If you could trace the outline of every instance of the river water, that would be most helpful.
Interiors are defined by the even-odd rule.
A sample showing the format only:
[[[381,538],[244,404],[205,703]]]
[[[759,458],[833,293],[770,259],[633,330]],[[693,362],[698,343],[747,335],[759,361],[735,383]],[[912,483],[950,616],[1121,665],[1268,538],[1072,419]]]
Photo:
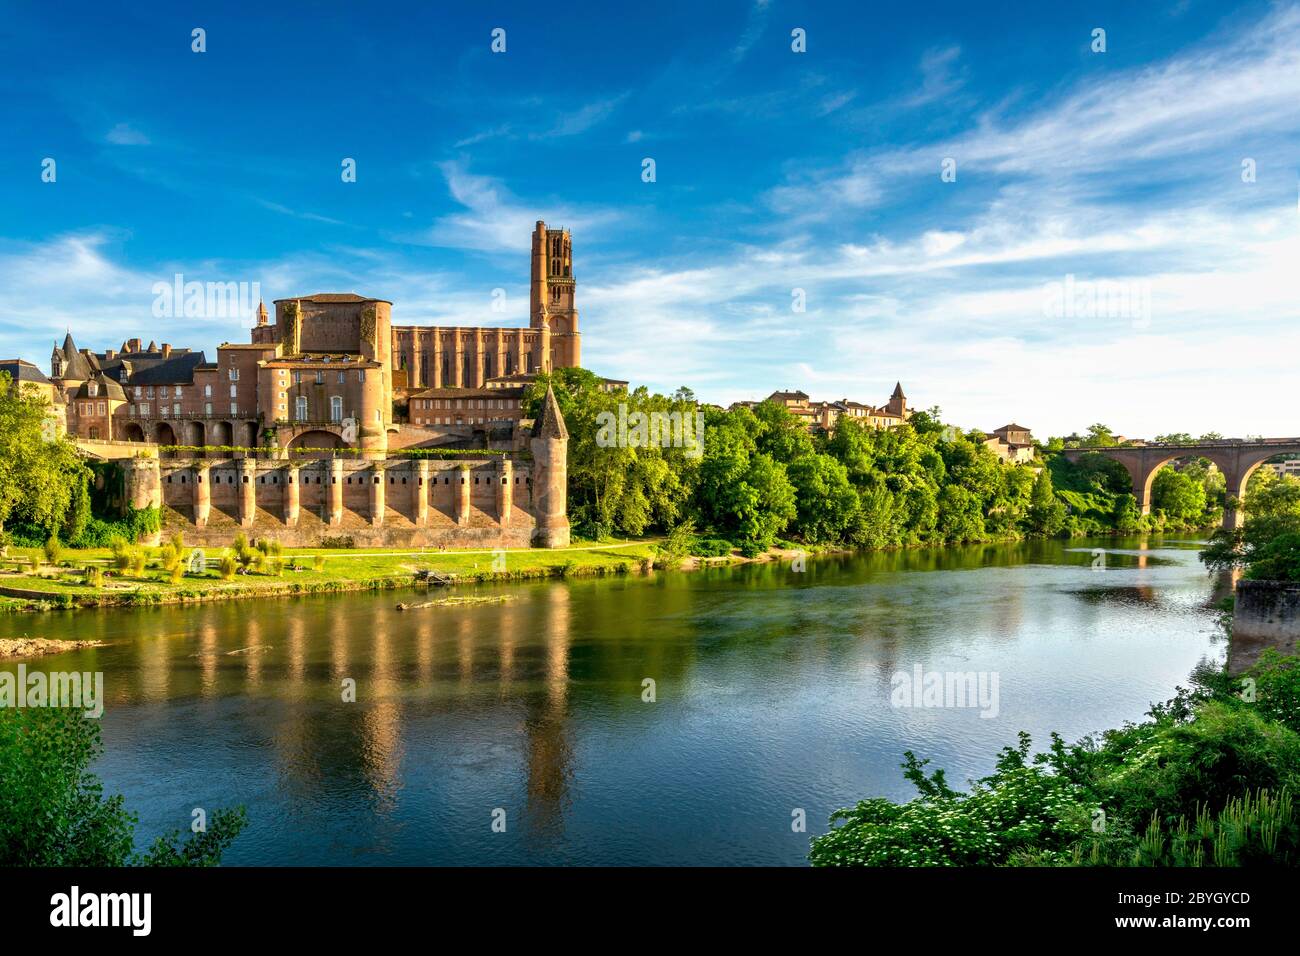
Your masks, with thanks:
[[[1052,729],[1072,738],[1142,717],[1151,702],[1168,698],[1201,659],[1221,660],[1227,650],[1210,605],[1214,583],[1196,561],[1197,541],[1149,539],[1043,542],[809,559],[802,573],[786,563],[640,576],[456,589],[456,595],[502,595],[506,602],[396,611],[401,591],[147,609],[121,609],[0,618],[4,631],[103,640],[107,645],[27,663],[45,670],[101,671],[105,674],[104,752],[95,769],[140,817],[140,838],[189,825],[193,809],[245,804],[252,822],[224,859],[227,864],[804,864],[810,835],[825,831],[829,812],[873,794],[906,800],[913,792],[898,770],[903,750],[931,758],[954,785],[990,771],[997,751],[1026,729],[1044,746]],[[892,677],[920,672],[983,675],[985,696],[958,706],[901,706]],[[348,681],[355,681],[356,702],[343,700]],[[809,832],[795,832],[801,810]]]

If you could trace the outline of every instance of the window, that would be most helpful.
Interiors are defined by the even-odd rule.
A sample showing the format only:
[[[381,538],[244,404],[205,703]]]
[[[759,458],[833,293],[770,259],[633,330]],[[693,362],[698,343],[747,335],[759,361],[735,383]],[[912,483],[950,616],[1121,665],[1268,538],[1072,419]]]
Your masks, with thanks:
[[[238,404],[233,401],[230,405],[230,414],[233,416],[237,416],[239,413]]]
[[[308,399],[304,396],[298,396],[295,400],[295,419],[298,421],[306,421],[308,414]]]
[[[141,417],[148,417],[151,413],[151,407],[149,403],[144,403],[139,406]]]
[[[205,384],[204,389],[204,397],[209,399],[212,395],[212,388],[211,384]],[[137,392],[137,397],[139,397],[138,394],[138,389]]]
[[[237,385],[231,383],[230,388],[230,396],[232,399],[237,398]]]
[[[174,397],[182,397],[183,393],[182,386],[178,384],[174,389]]]
[[[294,384],[301,384],[301,370],[294,370],[293,375],[293,380]]]
[[[324,372],[318,370],[315,374],[315,378],[316,384],[324,384]]]
[[[345,384],[345,377],[346,373],[343,371],[339,371],[338,374],[337,380],[339,384]]]
[[[92,381],[88,383],[87,387],[88,389],[88,394],[91,398],[97,396],[98,392],[98,383]]]
[[[143,397],[144,392],[143,387],[139,386],[135,386],[135,397],[138,399]]]
[[[358,382],[365,382],[365,369],[358,369]]]
[[[330,398],[330,420],[333,422],[341,422],[343,417],[343,401],[342,397],[337,395]]]
[[[147,396],[150,400],[154,398],[154,389],[151,385],[147,389]]]
[[[106,402],[98,402],[98,414],[102,416],[106,414]]]
[[[228,375],[229,381],[234,382],[239,381],[239,369],[233,367],[228,369]]]
[[[213,416],[213,404],[209,402],[205,403],[204,410],[204,414],[207,416]]]
[[[180,416],[181,412],[181,403],[173,403],[173,416]]]

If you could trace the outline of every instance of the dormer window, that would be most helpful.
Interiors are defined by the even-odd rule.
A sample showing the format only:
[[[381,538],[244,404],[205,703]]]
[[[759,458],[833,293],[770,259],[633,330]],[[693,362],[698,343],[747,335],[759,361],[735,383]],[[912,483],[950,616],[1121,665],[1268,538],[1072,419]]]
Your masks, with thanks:
[[[95,382],[89,382],[88,385],[88,395],[91,397],[96,397],[98,393],[98,384]]]

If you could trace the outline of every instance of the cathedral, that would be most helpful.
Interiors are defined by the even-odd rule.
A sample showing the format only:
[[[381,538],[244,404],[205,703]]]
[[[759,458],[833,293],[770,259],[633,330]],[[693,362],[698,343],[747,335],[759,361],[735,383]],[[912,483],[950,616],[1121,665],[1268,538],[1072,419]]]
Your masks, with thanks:
[[[261,303],[248,342],[219,344],[213,362],[201,351],[133,339],[103,353],[77,348],[70,333],[52,352],[50,381],[66,405],[67,431],[73,437],[157,442],[164,446],[341,448],[349,445],[377,455],[391,449],[477,443],[512,432],[520,418],[522,393],[538,373],[581,364],[581,351],[570,233],[538,221],[532,235],[529,325],[525,328],[393,325],[390,301],[349,293],[321,293],[274,300],[274,319]]]

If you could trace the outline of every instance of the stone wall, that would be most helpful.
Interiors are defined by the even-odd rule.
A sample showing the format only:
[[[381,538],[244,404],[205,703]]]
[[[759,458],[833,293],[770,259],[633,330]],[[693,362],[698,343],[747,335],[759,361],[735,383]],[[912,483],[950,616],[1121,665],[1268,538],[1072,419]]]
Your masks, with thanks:
[[[1284,655],[1294,655],[1298,652],[1297,641],[1300,637],[1300,583],[1272,581],[1255,581],[1242,579],[1238,584],[1232,623],[1229,653],[1229,673],[1239,674],[1251,667],[1266,648],[1273,648]]]
[[[187,541],[200,545],[225,546],[241,531],[251,538],[272,537],[287,546],[318,546],[327,538],[351,538],[356,546],[478,548],[556,546],[553,534],[539,535],[538,505],[534,504],[534,464],[500,456],[469,459],[372,461],[336,458],[282,460],[242,459],[153,459],[142,467],[156,467],[166,533],[183,530]],[[555,522],[548,510],[541,524],[548,528]],[[140,498],[149,482],[139,477]]]

